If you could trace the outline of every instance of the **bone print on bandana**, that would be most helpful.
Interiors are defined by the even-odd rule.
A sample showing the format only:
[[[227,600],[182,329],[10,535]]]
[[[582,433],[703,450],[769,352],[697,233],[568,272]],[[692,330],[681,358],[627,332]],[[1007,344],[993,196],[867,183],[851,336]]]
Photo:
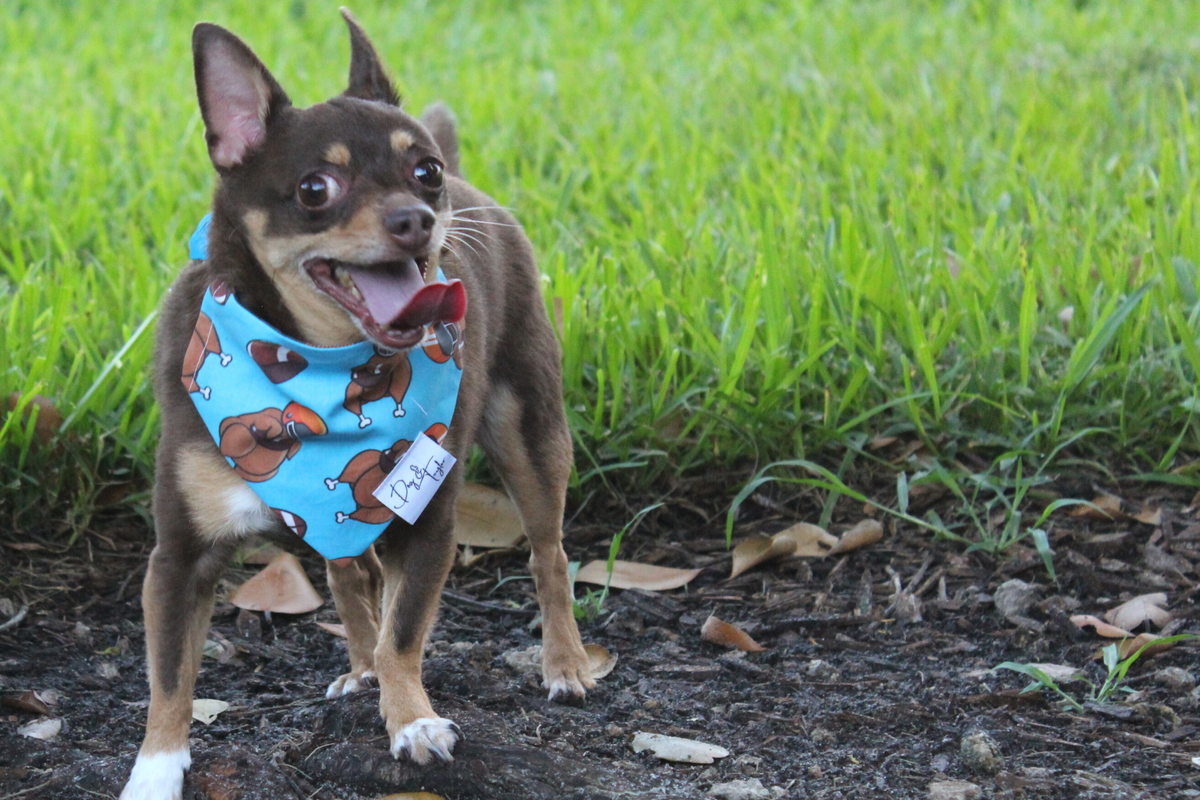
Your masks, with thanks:
[[[312,347],[282,334],[243,308],[223,285],[206,291],[193,340],[189,347],[183,379],[200,416],[229,464],[256,494],[301,538],[330,560],[361,555],[395,517],[361,490],[421,432],[440,442],[452,420],[461,378],[459,340],[453,341],[454,358],[436,362],[421,345],[403,353],[379,349],[369,342],[334,348]]]

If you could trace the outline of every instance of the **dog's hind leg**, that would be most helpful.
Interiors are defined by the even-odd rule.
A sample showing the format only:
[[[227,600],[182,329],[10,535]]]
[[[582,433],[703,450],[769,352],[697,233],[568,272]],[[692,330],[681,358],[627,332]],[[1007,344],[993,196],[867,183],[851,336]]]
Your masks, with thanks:
[[[573,603],[567,571],[567,557],[562,545],[562,524],[566,490],[572,461],[572,447],[555,374],[549,375],[531,366],[516,373],[530,380],[518,393],[501,382],[490,387],[479,440],[518,509],[532,549],[530,563],[543,619],[543,680],[550,697],[582,697],[594,684],[573,613]]]
[[[217,543],[209,547],[180,537],[161,537],[151,555],[143,587],[143,603],[151,696],[145,737],[129,780],[120,796],[121,800],[177,800],[181,799],[184,771],[190,767],[188,733],[192,715],[192,696],[212,612],[215,585],[232,552],[232,543]],[[179,524],[187,524],[178,512]]]
[[[373,547],[343,566],[327,560],[327,576],[339,616],[346,629],[351,671],[340,676],[327,688],[326,697],[331,699],[351,693],[365,687],[370,679],[375,677],[374,652],[379,640],[381,590],[383,581],[381,565]]]

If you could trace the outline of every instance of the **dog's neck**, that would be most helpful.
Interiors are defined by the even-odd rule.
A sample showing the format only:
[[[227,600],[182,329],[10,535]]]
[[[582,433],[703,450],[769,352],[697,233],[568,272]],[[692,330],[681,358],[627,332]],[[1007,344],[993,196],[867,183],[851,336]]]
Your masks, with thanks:
[[[303,341],[304,337],[294,316],[285,303],[278,289],[249,248],[241,231],[219,208],[214,208],[209,238],[207,262],[214,278],[225,282],[244,308],[272,327],[291,338]]]

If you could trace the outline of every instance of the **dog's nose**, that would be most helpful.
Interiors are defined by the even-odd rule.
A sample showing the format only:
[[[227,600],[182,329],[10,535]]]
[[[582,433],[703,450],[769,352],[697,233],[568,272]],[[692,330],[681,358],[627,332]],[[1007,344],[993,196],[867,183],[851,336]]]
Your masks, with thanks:
[[[398,241],[401,245],[410,250],[418,250],[429,243],[435,222],[435,216],[427,206],[410,206],[389,211],[384,218],[384,224],[387,229]]]

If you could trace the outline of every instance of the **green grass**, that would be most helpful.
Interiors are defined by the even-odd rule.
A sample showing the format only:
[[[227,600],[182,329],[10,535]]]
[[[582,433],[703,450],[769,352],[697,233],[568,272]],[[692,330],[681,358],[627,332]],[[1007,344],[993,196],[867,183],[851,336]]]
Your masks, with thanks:
[[[467,175],[523,220],[540,258],[548,307],[561,297],[566,393],[582,480],[652,481],[662,475],[796,458],[835,462],[853,438],[889,432],[922,437],[948,461],[965,450],[1047,452],[1085,428],[1100,428],[1072,450],[1102,466],[1190,480],[1200,441],[1195,423],[1200,235],[1196,205],[1200,155],[1200,63],[1192,3],[800,3],[726,0],[700,3],[355,3],[355,8],[415,110],[440,97],[459,114]],[[349,46],[334,4],[10,2],[0,23],[0,395],[44,393],[70,418],[58,449],[34,448],[15,415],[0,425],[0,504],[26,525],[88,509],[97,483],[148,475],[158,423],[149,388],[150,332],[129,344],[186,256],[185,242],[213,186],[191,80],[189,27],[202,18],[226,24],[248,40],[299,104],[314,103],[342,89]]]

